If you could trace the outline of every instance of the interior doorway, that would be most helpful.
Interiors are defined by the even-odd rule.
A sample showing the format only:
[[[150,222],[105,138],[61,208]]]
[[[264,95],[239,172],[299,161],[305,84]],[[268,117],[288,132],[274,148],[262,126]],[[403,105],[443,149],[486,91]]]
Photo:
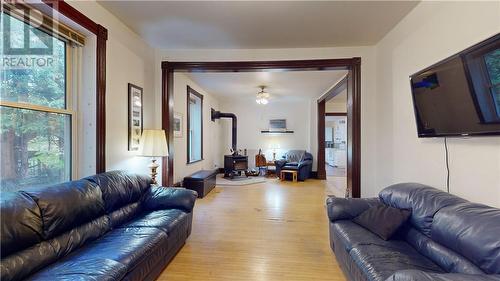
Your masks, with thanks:
[[[323,153],[325,159],[318,159],[318,177],[327,180],[329,190],[334,196],[351,197],[360,197],[360,169],[359,165],[360,161],[360,113],[353,110],[359,110],[360,102],[360,98],[356,99],[357,103],[354,107],[351,103],[353,101],[352,96],[359,93],[358,84],[354,83],[354,74],[350,72],[324,95],[318,100],[318,132],[324,132],[324,135],[318,135],[318,151]],[[353,163],[359,163],[354,166]]]
[[[162,127],[166,131],[169,148],[173,148],[173,76],[174,72],[243,72],[274,71],[341,70],[347,70],[346,82],[347,92],[347,136],[347,182],[350,197],[360,197],[360,96],[360,82],[361,58],[342,59],[299,60],[283,61],[267,61],[201,62],[162,62]],[[318,179],[326,179],[325,162],[325,108],[326,100],[318,100],[318,121],[317,174]],[[169,156],[163,158],[162,173],[162,185],[171,186],[173,182],[173,164],[174,150],[169,150]]]
[[[345,94],[342,94],[331,99],[326,102],[325,125],[325,164],[328,192],[339,197],[348,197],[349,193],[347,187],[347,113],[345,112],[346,104]]]

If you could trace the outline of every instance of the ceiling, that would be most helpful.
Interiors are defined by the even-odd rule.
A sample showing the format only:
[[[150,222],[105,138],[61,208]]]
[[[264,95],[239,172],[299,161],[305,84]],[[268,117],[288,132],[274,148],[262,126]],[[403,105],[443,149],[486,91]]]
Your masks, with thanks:
[[[406,15],[419,1],[128,1],[109,1],[97,1],[148,42],[152,47],[168,49],[220,49],[299,48],[374,45]]]
[[[189,73],[187,74],[192,80],[209,93],[221,98],[232,98],[245,99],[254,101],[257,94],[260,90],[259,86],[262,85],[266,86],[266,90],[270,95],[270,102],[288,100],[302,100],[316,98],[320,96],[338,81],[346,75],[348,71],[340,70],[332,71],[299,71],[277,72],[249,72],[227,73]]]

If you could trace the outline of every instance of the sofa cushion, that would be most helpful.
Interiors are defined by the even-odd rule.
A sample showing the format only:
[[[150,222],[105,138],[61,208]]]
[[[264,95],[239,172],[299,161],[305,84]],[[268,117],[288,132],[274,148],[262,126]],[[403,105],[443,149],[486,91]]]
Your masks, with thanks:
[[[469,202],[461,198],[422,184],[414,183],[402,183],[393,185],[392,185],[384,189],[379,193],[379,197],[382,202],[389,206],[401,209],[408,209],[413,210],[409,221],[413,224],[412,225],[424,234],[430,237],[434,214],[444,207],[457,204]]]
[[[19,280],[42,268],[43,268],[64,257],[86,244],[100,237],[109,230],[109,219],[106,215],[81,225],[70,230],[49,240],[43,241],[25,249],[12,254],[6,257],[1,259],[0,280],[4,281],[13,280]]]
[[[402,230],[401,232],[407,242],[414,247],[417,251],[431,260],[442,268],[446,272],[470,274],[484,274],[484,272],[466,258],[450,249],[434,241],[414,228],[413,227]]]
[[[419,253],[407,243],[399,243],[397,244],[390,244],[382,245],[378,244],[362,245],[358,245],[350,250],[350,255],[355,263],[363,272],[367,280],[376,281],[384,281],[396,271],[409,269],[422,270],[428,272],[444,273],[442,269],[430,260],[423,256]]]
[[[55,280],[59,281],[90,280],[97,280],[110,281],[121,280],[127,272],[126,266],[114,260],[97,258],[97,259],[91,258],[93,259],[82,259],[77,261],[71,260],[61,260],[45,268],[26,279],[27,281],[36,280]]]
[[[386,205],[377,205],[369,208],[353,219],[353,223],[354,222],[364,227],[372,232],[376,234],[380,237],[385,240],[389,240],[394,233],[406,222],[411,213],[409,210],[401,209],[394,208]]]
[[[349,252],[353,248],[359,245],[373,245],[390,246],[394,248],[404,248],[407,243],[401,240],[393,240],[387,241],[383,240],[378,236],[372,232],[357,224],[349,220],[341,220],[330,224],[330,231],[339,238],[339,240],[343,245],[335,245],[335,247],[340,246],[346,251]],[[402,246],[398,244],[403,244]]]
[[[78,180],[47,187],[41,187],[31,188],[21,191],[30,196],[36,202],[40,209],[43,225],[43,230],[42,235],[45,240],[50,239],[62,233],[99,217],[104,214],[104,203],[102,199],[101,191],[97,185],[84,180]]]
[[[166,234],[170,235],[179,225],[187,219],[187,213],[181,210],[175,209],[171,209],[165,210],[154,211],[150,213],[146,213],[131,221],[119,227],[122,228],[137,227],[154,227],[163,230]]]
[[[140,214],[141,214],[142,210],[142,205],[140,201],[138,202],[134,202],[123,206],[109,213],[110,222],[112,229],[132,220]]]
[[[139,201],[143,193],[150,187],[151,181],[150,177],[130,174],[123,171],[113,171],[99,174],[84,179],[99,185],[102,192],[102,197],[104,201],[106,213],[110,213],[125,205]]]
[[[327,210],[330,221],[345,220],[349,220],[357,216],[370,207],[382,204],[378,198],[339,198],[332,196],[328,197],[326,202],[327,206]]]
[[[464,203],[440,209],[433,218],[435,222],[432,227],[432,239],[441,244],[466,257],[488,274],[500,274],[500,209],[493,208],[485,205],[472,203]]]
[[[2,224],[0,228],[1,252],[1,256],[2,258],[17,251],[24,249],[41,241],[43,229],[42,228],[42,221],[39,207],[37,205],[31,197],[26,194],[17,192],[2,192],[0,199],[0,220]]]
[[[98,240],[88,244],[79,250],[67,257],[67,259],[77,261],[95,259],[109,259],[120,263],[126,266],[128,272],[132,270],[141,263],[145,262],[153,265],[167,253],[167,237],[166,233],[156,228],[132,228],[119,228],[113,230]]]
[[[168,236],[168,246],[169,250],[176,245],[183,242],[189,236],[191,229],[192,217],[192,213],[187,213],[177,209],[170,209],[166,210],[161,210],[148,213],[142,215],[130,222],[121,226],[122,228],[133,227],[137,228],[144,227],[152,227],[157,228],[165,232]]]
[[[41,242],[29,247],[11,254],[1,260],[0,265],[0,280],[5,281],[22,280],[34,272],[49,265],[57,260],[57,253],[49,241],[43,241]]]
[[[282,167],[282,170],[293,170],[297,171],[298,170],[298,166],[294,165],[296,166],[292,165],[288,165],[288,163]]]

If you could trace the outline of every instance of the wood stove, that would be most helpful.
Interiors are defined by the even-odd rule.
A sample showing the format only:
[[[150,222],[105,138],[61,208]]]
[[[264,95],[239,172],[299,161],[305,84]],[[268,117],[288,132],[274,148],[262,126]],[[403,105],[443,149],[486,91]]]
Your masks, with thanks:
[[[241,176],[243,171],[243,173],[246,177],[246,172],[248,168],[248,156],[240,155],[225,155],[224,158],[224,177],[234,178],[235,174]]]
[[[246,177],[248,175],[246,174],[248,167],[248,156],[238,154],[237,145],[237,118],[235,114],[231,113],[223,113],[219,111],[215,111],[212,107],[211,112],[211,117],[212,121],[222,118],[231,118],[232,120],[232,155],[224,155],[224,177],[234,178],[235,175],[242,175],[243,171]]]

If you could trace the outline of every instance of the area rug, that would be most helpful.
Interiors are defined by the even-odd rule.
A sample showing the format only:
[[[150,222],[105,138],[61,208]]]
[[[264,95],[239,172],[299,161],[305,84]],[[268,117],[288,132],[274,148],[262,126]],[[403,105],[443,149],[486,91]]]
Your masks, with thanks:
[[[266,178],[262,177],[236,177],[233,179],[227,179],[222,176],[224,175],[218,175],[216,179],[216,185],[219,186],[241,186],[255,184],[266,182]]]

